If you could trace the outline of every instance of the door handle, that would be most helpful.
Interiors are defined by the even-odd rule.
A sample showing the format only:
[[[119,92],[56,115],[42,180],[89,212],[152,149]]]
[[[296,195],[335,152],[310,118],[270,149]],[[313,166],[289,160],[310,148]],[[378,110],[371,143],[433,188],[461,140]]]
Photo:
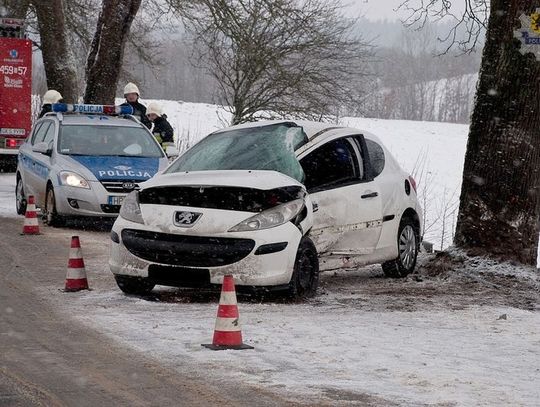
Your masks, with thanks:
[[[378,196],[378,193],[376,192],[372,192],[367,194],[361,195],[361,197],[362,199],[373,198]]]

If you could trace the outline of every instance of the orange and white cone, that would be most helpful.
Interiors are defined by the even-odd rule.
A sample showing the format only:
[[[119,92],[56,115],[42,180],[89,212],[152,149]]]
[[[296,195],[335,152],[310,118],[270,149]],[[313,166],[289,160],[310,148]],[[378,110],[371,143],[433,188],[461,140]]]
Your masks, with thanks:
[[[28,198],[27,208],[25,213],[25,217],[24,221],[22,235],[36,235],[40,234],[34,196],[30,195]]]
[[[217,316],[212,344],[203,344],[203,346],[213,350],[221,350],[232,349],[236,350],[249,349],[253,349],[253,347],[243,343],[241,329],[239,321],[239,316],[234,281],[232,275],[226,275],[224,278],[221,293]]]
[[[68,292],[81,291],[79,290],[89,289],[80,243],[78,236],[73,236],[71,242],[70,254],[69,256],[65,286],[65,291]]]

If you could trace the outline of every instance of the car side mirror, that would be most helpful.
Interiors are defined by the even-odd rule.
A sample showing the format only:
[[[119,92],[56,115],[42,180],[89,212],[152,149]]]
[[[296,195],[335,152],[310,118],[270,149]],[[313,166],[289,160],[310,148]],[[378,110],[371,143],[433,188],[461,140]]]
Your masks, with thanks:
[[[179,156],[180,154],[179,150],[176,147],[172,146],[167,146],[165,151],[168,158],[175,158]]]
[[[49,148],[49,144],[45,142],[38,142],[40,143],[36,143],[32,148],[32,151],[35,152],[39,153],[49,156],[53,155],[52,154],[52,149]]]

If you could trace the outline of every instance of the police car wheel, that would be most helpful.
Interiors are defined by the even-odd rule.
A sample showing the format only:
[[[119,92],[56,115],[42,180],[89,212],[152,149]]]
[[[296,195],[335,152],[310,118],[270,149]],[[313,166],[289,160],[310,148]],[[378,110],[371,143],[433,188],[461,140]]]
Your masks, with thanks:
[[[288,289],[288,296],[293,299],[303,299],[313,297],[316,293],[319,280],[319,265],[317,251],[312,241],[307,237],[303,237],[301,240],[297,251],[294,269]]]
[[[47,186],[45,205],[43,213],[44,224],[45,223],[50,226],[54,227],[63,225],[64,221],[58,214],[56,210],[56,200],[54,190],[52,186]]]
[[[26,211],[27,206],[27,202],[24,193],[24,187],[20,175],[17,175],[16,188],[16,208],[17,214],[22,215],[24,215]]]
[[[148,294],[156,285],[147,279],[142,277],[136,277],[119,275],[115,275],[115,279],[119,288],[126,294],[135,295],[141,295]]]

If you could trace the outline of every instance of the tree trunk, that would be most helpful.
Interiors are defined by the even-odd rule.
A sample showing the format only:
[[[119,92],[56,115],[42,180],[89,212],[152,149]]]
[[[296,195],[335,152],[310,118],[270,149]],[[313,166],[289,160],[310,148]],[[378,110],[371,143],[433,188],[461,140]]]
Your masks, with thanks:
[[[98,20],[96,30],[87,61],[86,72],[87,83],[84,97],[85,103],[113,104],[124,55],[125,46],[132,22],[141,4],[141,0],[103,0],[102,7]]]
[[[67,102],[74,103],[78,99],[76,63],[70,48],[70,42],[65,27],[65,20],[63,0],[36,0],[32,2],[36,12],[41,42],[41,47],[48,88],[58,90]]]
[[[474,110],[472,115],[463,176],[463,180],[455,241],[456,245],[475,255],[485,255],[501,259],[536,265],[540,208],[539,203],[540,133],[540,63],[532,54],[522,55],[519,51],[519,41],[514,38],[513,31],[520,28],[519,16],[523,13],[530,15],[540,5],[540,1],[522,0],[491,0],[491,8]]]

